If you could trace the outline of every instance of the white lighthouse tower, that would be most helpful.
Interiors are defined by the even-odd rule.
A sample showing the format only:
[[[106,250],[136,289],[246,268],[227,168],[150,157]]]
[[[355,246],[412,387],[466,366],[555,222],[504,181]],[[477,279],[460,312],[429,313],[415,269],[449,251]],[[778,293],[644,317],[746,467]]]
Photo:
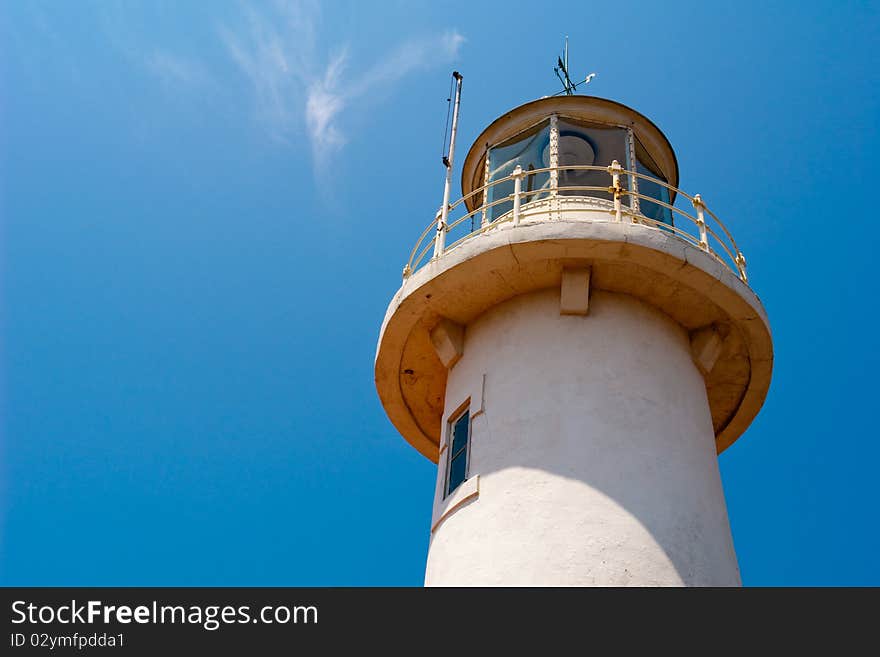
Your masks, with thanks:
[[[595,97],[568,95],[527,102],[496,119],[479,136],[463,160],[462,199],[448,205],[423,233],[405,267],[403,284],[391,300],[380,333],[375,364],[376,387],[388,416],[407,442],[438,465],[425,585],[740,585],[740,579],[716,457],[743,433],[759,411],[770,384],[773,344],[764,308],[746,280],[745,260],[733,237],[699,197],[680,192],[677,161],[669,141],[649,119],[619,103]]]

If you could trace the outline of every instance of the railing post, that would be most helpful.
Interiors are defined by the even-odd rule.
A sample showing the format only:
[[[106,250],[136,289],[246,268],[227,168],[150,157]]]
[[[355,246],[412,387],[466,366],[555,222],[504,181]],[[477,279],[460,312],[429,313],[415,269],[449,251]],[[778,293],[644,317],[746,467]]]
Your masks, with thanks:
[[[559,168],[559,136],[558,117],[555,113],[550,116],[549,147],[549,164],[550,168],[549,175],[550,200],[551,220],[559,220],[558,182],[560,169]]]
[[[612,175],[612,186],[610,191],[612,191],[614,200],[614,206],[615,222],[622,222],[621,192],[620,181],[620,172],[623,170],[619,162],[615,159],[608,168],[608,172]]]
[[[637,170],[637,161],[635,153],[635,137],[634,132],[631,127],[627,129],[628,139],[628,152],[629,160],[627,168],[634,173],[628,175],[629,182],[630,200],[629,206],[632,212],[634,222],[636,221],[635,216],[640,213],[640,200],[638,197],[638,179],[636,174]]]
[[[736,262],[740,275],[741,280],[748,285],[748,280],[746,272],[746,261],[744,256],[741,252],[737,252]]]
[[[488,200],[489,193],[490,165],[489,149],[487,148],[485,160],[484,176],[483,181],[484,190],[482,195],[481,224],[481,229],[488,225],[488,208],[489,198]]]
[[[513,171],[514,181],[513,215],[513,225],[519,225],[522,187],[523,170],[521,166],[517,165]]]
[[[700,247],[707,252],[709,251],[708,239],[704,211],[704,204],[700,195],[701,194],[696,194],[693,199],[692,203],[697,213],[697,225],[699,230],[700,242]]]
[[[444,205],[437,213],[436,218],[437,223],[436,234],[434,240],[434,252],[433,257],[436,258],[442,254],[445,247],[446,225],[446,219],[448,215],[448,205]]]

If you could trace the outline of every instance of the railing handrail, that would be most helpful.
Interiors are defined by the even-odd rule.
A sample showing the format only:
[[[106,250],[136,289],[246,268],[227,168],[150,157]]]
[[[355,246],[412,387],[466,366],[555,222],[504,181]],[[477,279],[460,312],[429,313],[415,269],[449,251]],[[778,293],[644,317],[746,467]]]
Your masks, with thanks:
[[[745,269],[745,259],[729,230],[707,206],[699,194],[691,195],[655,177],[622,168],[615,160],[611,166],[583,165],[564,165],[523,171],[519,166],[510,174],[474,189],[448,206],[446,216],[462,204],[468,212],[454,220],[439,221],[443,207],[421,234],[411,252],[403,273],[405,279],[421,266],[431,246],[435,246],[433,260],[441,257],[467,239],[508,221],[518,224],[523,211],[533,205],[561,199],[598,198],[587,194],[567,195],[561,190],[608,193],[613,200],[608,200],[615,221],[628,221],[669,231],[673,235],[699,248],[723,263],[744,282],[748,282]],[[597,171],[609,175],[611,186],[578,185],[574,186],[558,185],[523,191],[522,181],[530,176],[566,171]],[[621,176],[630,176],[638,180],[645,180],[667,189],[671,198],[679,196],[690,201],[696,211],[696,217],[669,203],[621,186]],[[662,207],[696,227],[698,235],[694,235],[679,227],[650,218],[631,207],[622,206],[622,200],[625,196]],[[444,244],[446,233],[478,215],[482,216],[480,226],[448,245]],[[514,192],[487,203],[489,189],[514,181]],[[488,210],[505,203],[513,203],[513,209],[493,219],[488,219]],[[556,202],[548,212],[550,216],[583,209],[562,206]],[[470,210],[466,203],[482,193],[482,203]],[[709,243],[710,235],[730,261],[726,261]],[[713,225],[706,222],[706,214],[710,217]],[[433,228],[434,235],[428,239]]]

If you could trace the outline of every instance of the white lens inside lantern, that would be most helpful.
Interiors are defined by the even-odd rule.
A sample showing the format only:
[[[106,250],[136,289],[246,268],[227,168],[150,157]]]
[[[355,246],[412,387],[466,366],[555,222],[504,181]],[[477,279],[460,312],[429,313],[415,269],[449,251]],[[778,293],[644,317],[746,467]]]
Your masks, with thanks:
[[[562,135],[559,139],[559,166],[576,165],[593,165],[595,158],[595,154],[594,150],[588,141],[581,137],[576,135]]]

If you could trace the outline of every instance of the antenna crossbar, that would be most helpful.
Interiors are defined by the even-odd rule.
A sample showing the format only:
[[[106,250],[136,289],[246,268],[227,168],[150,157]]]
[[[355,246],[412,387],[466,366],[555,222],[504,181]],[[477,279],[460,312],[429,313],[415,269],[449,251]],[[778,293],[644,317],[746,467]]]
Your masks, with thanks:
[[[573,95],[579,86],[588,84],[596,75],[596,73],[590,73],[585,79],[578,82],[573,82],[570,77],[569,70],[568,36],[565,36],[564,50],[562,55],[557,57],[557,64],[554,68],[554,72],[562,84],[564,89],[552,95],[561,95],[559,94]]]

